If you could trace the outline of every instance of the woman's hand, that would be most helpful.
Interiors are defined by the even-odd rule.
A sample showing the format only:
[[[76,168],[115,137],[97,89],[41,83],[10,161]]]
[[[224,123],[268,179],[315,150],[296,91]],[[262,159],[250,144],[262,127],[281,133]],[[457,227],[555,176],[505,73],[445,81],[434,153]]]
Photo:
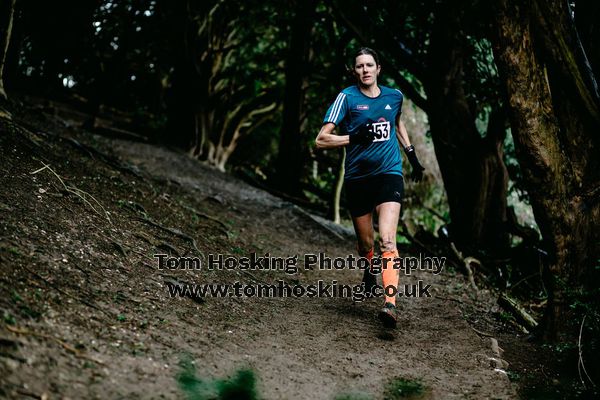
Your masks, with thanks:
[[[411,178],[416,182],[420,182],[423,177],[423,172],[425,169],[420,163],[417,157],[414,146],[411,145],[404,148],[404,150],[411,165],[412,169]]]
[[[373,142],[374,138],[374,134],[372,124],[372,122],[368,122],[360,127],[354,135],[350,135],[349,140],[350,144],[367,145]]]

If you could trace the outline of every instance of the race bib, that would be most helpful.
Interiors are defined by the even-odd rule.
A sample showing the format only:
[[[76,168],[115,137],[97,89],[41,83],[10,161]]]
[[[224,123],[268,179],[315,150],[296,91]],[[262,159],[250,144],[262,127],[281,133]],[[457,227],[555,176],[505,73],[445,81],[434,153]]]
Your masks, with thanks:
[[[373,142],[377,142],[386,141],[390,139],[391,126],[389,121],[385,121],[381,122],[376,122],[372,124],[372,130],[374,134],[374,138]]]

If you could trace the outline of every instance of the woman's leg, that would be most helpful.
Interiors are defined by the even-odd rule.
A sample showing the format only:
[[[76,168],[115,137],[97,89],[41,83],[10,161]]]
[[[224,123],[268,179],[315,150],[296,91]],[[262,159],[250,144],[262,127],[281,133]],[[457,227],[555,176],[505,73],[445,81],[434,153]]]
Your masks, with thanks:
[[[359,217],[352,217],[355,232],[357,237],[357,245],[358,251],[360,256],[365,256],[373,250],[374,242],[374,234],[372,218],[372,213],[368,213]]]
[[[375,207],[378,215],[379,235],[380,247],[382,252],[389,251],[396,251],[396,236],[399,219],[401,205],[397,202],[385,202]]]
[[[368,260],[369,266],[364,270],[363,275],[364,292],[366,297],[370,297],[373,296],[373,289],[377,283],[377,278],[371,271],[371,264],[374,252],[374,234],[372,218],[372,212],[359,217],[353,217],[353,222],[355,231],[357,238],[357,249],[360,257],[364,257]]]
[[[378,215],[380,249],[382,253],[382,278],[384,290],[389,286],[398,287],[399,275],[399,270],[393,268],[394,260],[399,256],[396,247],[396,235],[400,212],[401,203],[395,202],[386,202],[378,205],[376,208]],[[395,305],[396,301],[395,296],[388,296],[392,292],[386,292],[385,298],[385,302]]]

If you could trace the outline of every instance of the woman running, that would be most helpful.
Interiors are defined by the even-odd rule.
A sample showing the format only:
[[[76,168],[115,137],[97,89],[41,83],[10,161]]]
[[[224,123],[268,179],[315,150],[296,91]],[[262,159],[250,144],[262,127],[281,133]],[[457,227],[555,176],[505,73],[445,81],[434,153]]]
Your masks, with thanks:
[[[378,85],[377,81],[381,68],[376,51],[363,47],[356,54],[353,71],[358,83],[341,91],[326,113],[322,127],[316,139],[316,146],[323,149],[347,146],[345,166],[345,187],[348,204],[357,238],[359,255],[368,259],[372,268],[365,269],[363,280],[366,295],[371,296],[379,289],[371,262],[374,250],[373,209],[378,213],[380,251],[382,255],[382,283],[385,300],[384,305],[378,315],[384,326],[395,328],[397,319],[396,306],[396,297],[400,271],[393,268],[394,261],[398,256],[396,245],[396,234],[404,188],[401,157],[398,142],[402,145],[413,168],[413,177],[417,182],[422,179],[424,169],[418,161],[414,148],[410,143],[405,126],[400,120],[403,95],[399,90]],[[340,135],[332,133],[339,126]]]

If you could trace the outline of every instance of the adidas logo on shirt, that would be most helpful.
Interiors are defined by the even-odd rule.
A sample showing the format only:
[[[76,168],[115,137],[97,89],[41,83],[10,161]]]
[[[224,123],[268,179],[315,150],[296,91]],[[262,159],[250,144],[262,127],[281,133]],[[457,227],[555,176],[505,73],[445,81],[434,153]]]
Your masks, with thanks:
[[[391,107],[388,103],[385,107],[386,110],[391,110]]]

